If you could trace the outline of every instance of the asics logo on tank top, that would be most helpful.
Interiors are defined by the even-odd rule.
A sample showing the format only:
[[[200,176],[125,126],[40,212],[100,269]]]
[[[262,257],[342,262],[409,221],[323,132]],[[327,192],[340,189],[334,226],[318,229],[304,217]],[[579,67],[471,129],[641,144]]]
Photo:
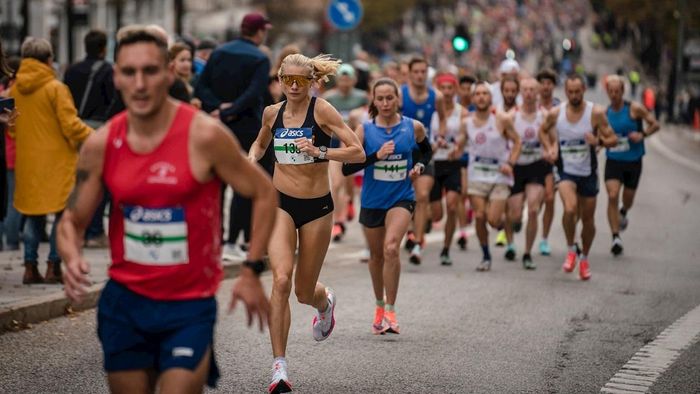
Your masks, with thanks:
[[[120,149],[123,144],[123,140],[120,138],[116,138],[113,140],[113,144],[116,149]]]
[[[423,118],[425,114],[426,113],[422,110],[424,109],[418,109],[416,112],[417,119],[418,118]]]
[[[147,183],[152,184],[159,184],[174,185],[178,183],[178,178],[169,174],[175,173],[176,168],[173,164],[166,162],[160,162],[155,163],[151,166],[149,170],[152,174],[147,179]]]
[[[285,129],[280,133],[279,138],[292,137],[300,137],[298,138],[304,137],[304,133],[303,130],[293,129]]]

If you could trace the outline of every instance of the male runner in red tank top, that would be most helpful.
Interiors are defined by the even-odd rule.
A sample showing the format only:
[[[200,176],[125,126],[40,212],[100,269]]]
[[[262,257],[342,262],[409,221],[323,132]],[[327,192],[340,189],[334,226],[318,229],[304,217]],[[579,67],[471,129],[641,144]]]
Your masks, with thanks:
[[[105,190],[109,191],[113,199],[109,230],[112,262],[109,271],[110,280],[103,289],[98,308],[98,335],[102,343],[109,386],[112,392],[150,393],[158,386],[161,392],[201,392],[205,383],[213,387],[218,376],[213,347],[213,329],[216,317],[215,294],[221,279],[220,191],[221,181],[229,184],[238,192],[253,199],[253,233],[248,258],[233,289],[232,308],[239,299],[246,305],[249,325],[256,316],[262,329],[266,323],[269,305],[258,276],[264,267],[261,261],[273,226],[277,195],[267,175],[243,156],[237,142],[221,123],[185,104],[168,97],[168,89],[174,78],[167,65],[167,45],[161,37],[146,29],[131,27],[121,35],[116,54],[115,85],[121,91],[127,110],[117,116],[84,143],[78,163],[76,185],[59,227],[58,242],[60,252],[66,263],[65,290],[71,301],[80,302],[88,285],[89,264],[81,255],[83,234]]]

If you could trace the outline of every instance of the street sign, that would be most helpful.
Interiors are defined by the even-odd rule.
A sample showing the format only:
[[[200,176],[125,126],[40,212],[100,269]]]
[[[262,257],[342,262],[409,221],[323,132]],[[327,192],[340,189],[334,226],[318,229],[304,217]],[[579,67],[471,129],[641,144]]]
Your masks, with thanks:
[[[329,5],[327,11],[328,19],[334,27],[340,30],[351,30],[358,26],[363,16],[363,8],[360,0],[332,0]]]

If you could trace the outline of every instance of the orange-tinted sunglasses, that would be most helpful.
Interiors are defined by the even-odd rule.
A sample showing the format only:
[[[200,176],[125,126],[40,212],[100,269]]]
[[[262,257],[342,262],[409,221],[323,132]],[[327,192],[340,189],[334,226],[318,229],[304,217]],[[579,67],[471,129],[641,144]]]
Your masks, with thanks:
[[[289,87],[292,87],[295,82],[298,87],[305,88],[311,85],[313,78],[303,75],[280,75],[280,79],[283,83]]]

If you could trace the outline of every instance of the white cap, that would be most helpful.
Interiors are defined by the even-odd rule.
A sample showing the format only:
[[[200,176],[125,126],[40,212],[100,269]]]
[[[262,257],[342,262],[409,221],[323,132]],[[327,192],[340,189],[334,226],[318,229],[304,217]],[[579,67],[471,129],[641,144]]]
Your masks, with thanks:
[[[518,62],[512,59],[506,59],[501,62],[499,69],[499,73],[504,74],[513,73],[511,72],[516,72],[516,73],[520,71],[520,67]]]

